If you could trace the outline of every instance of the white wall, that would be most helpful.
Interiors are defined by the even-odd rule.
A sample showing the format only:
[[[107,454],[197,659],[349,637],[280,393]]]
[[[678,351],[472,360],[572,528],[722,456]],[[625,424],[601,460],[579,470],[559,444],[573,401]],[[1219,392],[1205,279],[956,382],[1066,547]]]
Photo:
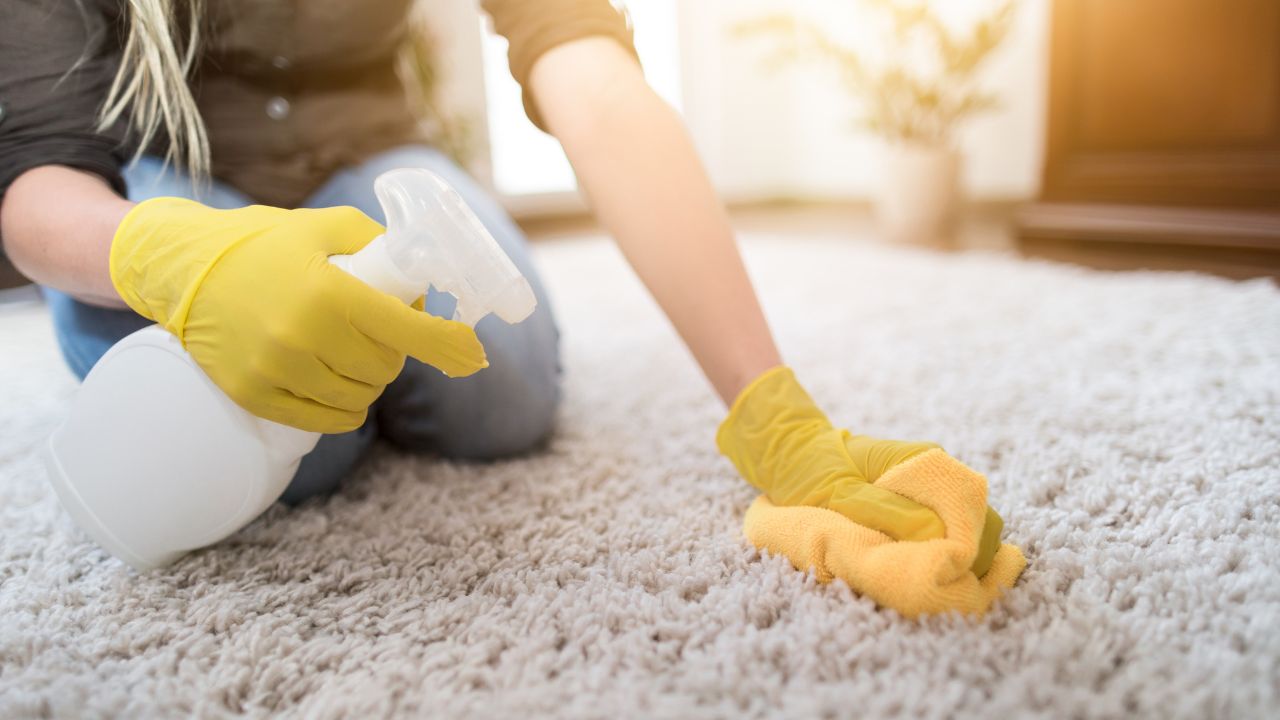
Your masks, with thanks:
[[[854,127],[855,106],[841,91],[834,75],[815,65],[798,65],[782,72],[766,72],[761,65],[762,45],[733,36],[730,29],[742,19],[787,9],[819,20],[839,38],[859,48],[875,42],[850,10],[854,0],[630,0],[640,50],[652,82],[681,109],[712,176],[727,201],[790,198],[860,200],[869,198],[876,181],[878,139]],[[504,40],[480,37],[475,0],[423,0],[432,18],[440,17],[442,34],[451,36],[451,92],[459,106],[487,113],[496,188],[510,196],[509,205],[527,211],[541,205],[564,210],[573,179],[556,142],[537,131],[523,116],[518,90],[506,70]],[[1046,91],[1049,0],[1023,0],[1012,35],[984,69],[984,86],[1002,94],[1003,108],[972,120],[961,134],[960,147],[966,158],[964,183],[970,197],[981,199],[1023,199],[1035,196],[1039,182]],[[990,6],[991,0],[934,0],[946,13],[974,13]]]
[[[779,72],[766,71],[760,61],[767,44],[734,36],[730,28],[745,18],[787,10],[818,20],[835,36],[857,48],[876,41],[861,30],[847,0],[691,0],[680,4],[686,117],[718,187],[731,199],[790,197],[855,200],[869,198],[876,179],[877,138],[853,126],[857,107],[841,91],[834,73],[814,64],[795,65]],[[982,199],[1012,199],[1033,197],[1038,188],[1043,136],[1047,51],[1048,0],[1024,0],[1011,36],[984,69],[984,86],[999,91],[1005,104],[1001,109],[974,119],[961,134],[960,146],[967,160],[964,182],[969,196]],[[980,0],[951,0],[942,9],[981,10],[986,4]]]

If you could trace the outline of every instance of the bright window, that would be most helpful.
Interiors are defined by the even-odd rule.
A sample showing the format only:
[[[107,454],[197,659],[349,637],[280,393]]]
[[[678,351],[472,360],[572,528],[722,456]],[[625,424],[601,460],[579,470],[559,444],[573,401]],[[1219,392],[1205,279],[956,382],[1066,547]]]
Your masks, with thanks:
[[[520,89],[508,71],[506,40],[485,29],[484,37],[484,68],[490,147],[494,186],[500,194],[513,196],[562,193],[576,191],[576,182],[569,164],[556,140],[538,130],[526,117],[523,109]],[[636,45],[648,83],[678,110],[681,106],[676,0],[643,0],[628,6],[635,32]]]

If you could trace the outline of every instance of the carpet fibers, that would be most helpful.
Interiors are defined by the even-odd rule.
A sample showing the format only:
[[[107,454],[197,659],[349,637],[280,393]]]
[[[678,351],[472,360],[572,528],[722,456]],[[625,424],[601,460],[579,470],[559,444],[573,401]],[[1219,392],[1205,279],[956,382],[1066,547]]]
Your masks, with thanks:
[[[43,308],[33,304],[0,307],[0,717],[848,717],[1264,717],[1280,706],[1280,292],[1266,282],[1234,283],[1191,274],[1106,274],[985,254],[943,256],[846,242],[758,237],[746,241],[747,258],[787,358],[837,423],[874,435],[933,439],[989,477],[992,501],[1030,562],[1020,582],[981,620],[948,615],[911,623],[855,595],[840,582],[826,586],[747,545],[738,523],[754,494],[715,451],[712,434],[723,412],[670,329],[612,247],[599,240],[550,243],[537,248],[563,327],[566,396],[557,436],[546,451],[523,459],[480,466],[406,455],[383,446],[338,495],[291,510],[277,507],[227,542],[154,575],[135,576],[80,536],[45,483],[37,448],[59,419],[75,386],[59,359]]]

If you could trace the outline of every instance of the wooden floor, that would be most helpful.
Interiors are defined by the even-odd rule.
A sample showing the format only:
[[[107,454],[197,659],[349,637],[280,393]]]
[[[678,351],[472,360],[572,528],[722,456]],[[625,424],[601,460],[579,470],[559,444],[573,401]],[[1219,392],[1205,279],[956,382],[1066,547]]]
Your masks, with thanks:
[[[776,202],[730,206],[731,223],[739,233],[834,237],[850,237],[874,241],[877,235],[874,218],[868,204],[790,203]],[[1013,252],[1015,248],[1013,232],[1014,205],[1007,203],[992,203],[971,208],[961,217],[955,249],[981,249]],[[517,221],[531,241],[604,234],[602,230],[592,217],[583,213],[555,216],[517,217]]]
[[[874,215],[867,204],[807,203],[757,203],[730,206],[731,221],[739,233],[812,237],[839,237],[873,242],[879,240]],[[1178,253],[1175,245],[1148,250],[1146,254],[1121,257],[1113,253],[1103,256],[1072,247],[1053,253],[1034,248],[1030,255],[1065,262],[1077,263],[1098,269],[1120,271],[1141,269],[1198,271],[1239,279],[1271,275],[1275,280],[1277,274],[1260,271],[1254,266],[1234,269],[1223,264],[1231,258],[1227,247],[1216,247],[1199,254]],[[1019,245],[1017,235],[1020,221],[1026,223],[1026,205],[1012,202],[974,204],[963,213],[952,250],[981,250],[1028,254],[1028,247]],[[605,234],[590,216],[580,213],[559,216],[517,217],[517,221],[532,241]]]

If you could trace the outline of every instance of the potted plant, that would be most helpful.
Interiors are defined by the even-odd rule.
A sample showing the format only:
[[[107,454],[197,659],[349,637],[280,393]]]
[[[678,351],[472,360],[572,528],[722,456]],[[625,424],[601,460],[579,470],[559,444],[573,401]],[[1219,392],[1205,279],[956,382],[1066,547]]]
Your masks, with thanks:
[[[819,61],[835,67],[845,91],[857,101],[861,111],[857,125],[884,139],[882,175],[873,201],[881,232],[892,240],[937,246],[950,244],[959,198],[960,154],[956,146],[956,130],[962,121],[997,106],[997,97],[977,86],[978,69],[1006,37],[1012,22],[1016,0],[1003,0],[961,35],[948,27],[928,3],[917,0],[859,0],[888,26],[880,58],[839,43],[823,27],[788,13],[764,16],[738,24],[736,32],[745,36],[765,36],[773,42],[774,53],[766,61],[772,68],[798,61]]]

